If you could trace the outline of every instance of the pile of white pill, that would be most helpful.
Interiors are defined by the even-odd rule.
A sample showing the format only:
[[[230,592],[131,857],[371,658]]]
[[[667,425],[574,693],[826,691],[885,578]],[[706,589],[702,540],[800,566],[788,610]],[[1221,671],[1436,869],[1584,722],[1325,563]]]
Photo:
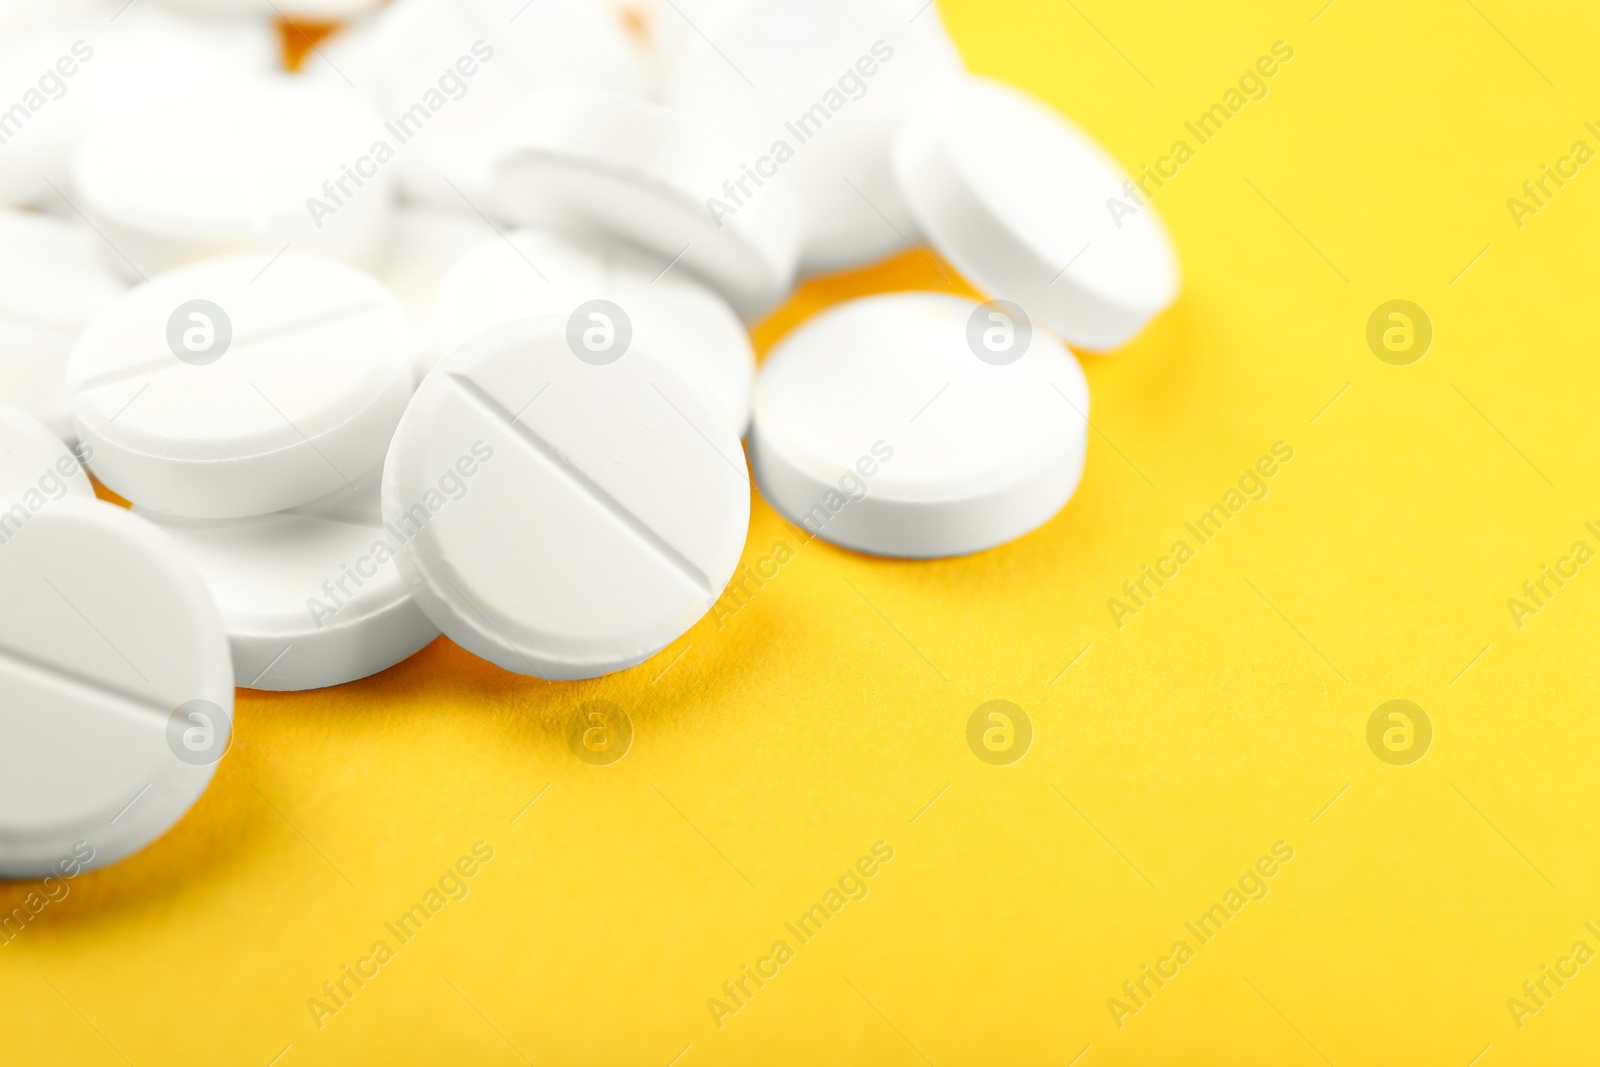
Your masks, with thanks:
[[[0,0],[0,605],[0,878],[49,875],[84,840],[104,864],[144,847],[194,804],[230,742],[234,687],[304,691],[368,677],[409,657],[441,634],[505,670],[551,681],[592,678],[646,661],[702,619],[737,569],[749,528],[752,489],[806,533],[870,555],[925,559],[970,554],[1020,537],[1053,517],[1073,495],[1086,461],[1089,388],[1070,345],[1101,352],[1126,342],[1176,296],[1176,257],[1154,209],[1088,134],[1021,90],[969,73],[925,0]],[[810,275],[864,266],[923,244],[936,250],[987,302],[926,291],[870,296],[829,309],[788,334],[758,371],[748,329]],[[289,18],[349,20],[292,74],[277,68],[279,23]],[[133,507],[97,501],[87,474]]]

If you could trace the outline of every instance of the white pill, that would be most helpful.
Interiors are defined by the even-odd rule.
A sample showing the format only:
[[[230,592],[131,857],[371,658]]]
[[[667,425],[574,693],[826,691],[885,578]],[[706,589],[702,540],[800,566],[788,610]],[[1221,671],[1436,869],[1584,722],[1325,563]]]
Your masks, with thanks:
[[[724,183],[743,178],[744,152],[712,130],[672,110],[650,102],[613,93],[565,89],[530,96],[507,134],[502,161],[497,168],[494,201],[505,216],[519,223],[583,229],[603,237],[630,242],[655,255],[661,268],[687,269],[706,280],[748,319],[760,316],[786,298],[793,284],[801,236],[799,208],[785,183],[769,181],[732,214],[722,214],[712,199],[722,194]]]
[[[743,436],[749,421],[749,399],[755,371],[754,351],[745,325],[726,302],[693,279],[654,267],[637,254],[616,245],[583,244],[545,231],[527,229],[484,241],[452,270],[441,286],[435,306],[435,332],[440,353],[449,353],[487,330],[515,319],[553,314],[569,317],[593,300],[605,300],[616,306],[608,312],[592,309],[586,314],[625,314],[635,342],[701,379],[714,395],[737,436]]]
[[[243,687],[279,691],[317,689],[367,677],[405,660],[440,634],[412,601],[394,564],[395,540],[383,529],[378,499],[379,477],[376,471],[353,490],[347,488],[334,499],[267,516],[227,521],[178,519],[144,513],[178,543],[204,579],[216,602],[231,645],[236,682]]]
[[[127,112],[145,109],[156,94],[178,91],[203,92],[205,86],[225,75],[266,71],[278,65],[277,39],[269,24],[237,24],[193,19],[151,4],[52,2],[47,7],[0,27],[0,204],[41,206],[77,219],[60,194],[72,195],[67,182],[70,154],[94,114],[101,112]]]
[[[378,275],[399,300],[408,314],[413,342],[413,364],[419,378],[437,363],[442,354],[433,336],[434,309],[442,282],[452,269],[470,253],[480,248],[486,238],[499,242],[494,229],[473,214],[419,205],[403,205],[396,214],[388,248]]]
[[[63,499],[33,515],[20,531],[0,538],[0,714],[0,878],[34,878],[61,872],[56,864],[86,842],[95,867],[133,853],[166,831],[202,794],[230,740],[234,676],[217,612],[203,583],[177,545],[139,517],[101,501]]]
[[[1153,205],[1130,197],[1128,175],[1091,137],[1048,106],[1016,88],[989,79],[973,77],[957,81],[926,101],[899,136],[893,150],[895,173],[920,224],[932,243],[980,290],[994,298],[1012,301],[1071,343],[1106,350],[1127,341],[1176,297],[1179,281],[1175,252]]]
[[[195,518],[236,518],[282,511],[333,492],[379,464],[413,386],[406,318],[397,301],[378,281],[342,263],[290,253],[273,258],[251,255],[224,257],[171,271],[135,288],[97,317],[82,334],[68,362],[68,386],[75,423],[94,451],[91,467],[107,487],[148,509]]]
[[[41,423],[14,407],[0,404],[0,535],[13,535],[28,518],[53,502],[69,495],[91,500],[94,496],[93,488],[78,458],[61,439]]]
[[[61,73],[69,69],[76,77],[85,58],[92,58],[93,48],[71,28],[32,23],[0,31],[0,204],[13,205],[41,204],[51,193],[51,185],[65,186],[66,161],[87,120],[88,103],[82,92],[71,94],[72,83]]]
[[[810,274],[866,264],[907,249],[918,233],[892,174],[888,149],[897,126],[919,101],[963,71],[962,61],[945,33],[936,8],[922,0],[752,0],[727,7],[678,56],[667,78],[666,101],[726,130],[746,148],[745,163],[763,174],[777,173],[793,184],[805,211],[803,269]],[[755,186],[748,184],[715,194],[732,203]]]
[[[392,149],[379,149],[384,131],[378,115],[348,93],[286,77],[227,80],[212,85],[204,92],[163,97],[160,104],[97,119],[83,138],[73,159],[72,178],[82,209],[106,239],[111,267],[135,280],[212,255],[245,250],[316,252],[371,266],[381,253],[393,207]]]
[[[423,383],[396,432],[384,471],[383,514],[390,534],[403,539],[398,563],[419,605],[452,641],[507,670],[552,680],[590,678],[640,664],[690,628],[720,596],[738,562],[748,529],[749,480],[739,443],[703,386],[642,347],[620,343],[600,352],[570,341],[568,320],[550,317],[514,322],[482,335],[446,359]]]
[[[328,21],[357,17],[379,8],[384,0],[164,0],[170,7],[206,16],[270,18],[277,15],[292,19],[308,21]]]
[[[68,440],[75,437],[66,394],[66,362],[73,344],[91,318],[121,295],[127,286],[103,267],[93,247],[98,239],[85,227],[30,213],[0,209],[0,402],[16,405],[43,422],[58,436]]]
[[[710,25],[726,10],[743,0],[645,0],[643,8],[647,22],[649,38],[653,49],[668,76],[690,48],[697,47],[703,40],[699,27]]]
[[[643,50],[616,19],[591,0],[396,0],[379,13],[370,55],[370,78],[351,75],[364,90],[370,85],[374,103],[390,125],[405,193],[415,199],[460,211],[472,207],[489,213],[496,121],[527,93],[554,87],[589,87],[635,94],[650,92],[651,78]]]
[[[886,556],[929,558],[972,553],[1020,537],[1055,515],[1076,490],[1086,455],[1088,384],[1075,358],[1048,332],[1030,328],[1003,309],[937,293],[901,293],[854,300],[812,319],[779,344],[764,364],[756,387],[750,454],[758,488],[779,512],[817,536],[857,550]]]

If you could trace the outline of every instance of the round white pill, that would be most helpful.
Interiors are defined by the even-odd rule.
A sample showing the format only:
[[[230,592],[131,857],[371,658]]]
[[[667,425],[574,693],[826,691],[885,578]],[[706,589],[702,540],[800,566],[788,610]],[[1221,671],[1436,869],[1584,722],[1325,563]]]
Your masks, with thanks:
[[[378,275],[398,299],[408,314],[413,344],[413,365],[419,380],[443,355],[433,335],[434,311],[440,288],[447,274],[470,253],[479,249],[486,239],[498,241],[494,230],[476,215],[420,205],[403,205],[396,214],[388,247]]]
[[[102,501],[62,499],[33,514],[20,530],[0,537],[0,710],[0,878],[33,878],[63,872],[56,864],[73,855],[88,866],[100,866],[136,851],[163,833],[201,796],[230,740],[234,690],[227,646],[212,598],[178,546],[136,515]]]
[[[210,260],[169,272],[130,291],[95,319],[77,341],[68,363],[68,391],[79,432],[94,451],[91,468],[109,488],[146,509],[195,518],[236,518],[282,511],[345,487],[380,462],[413,386],[406,318],[396,299],[378,281],[340,262],[290,253],[275,257],[244,255]]]
[[[107,240],[109,266],[138,280],[207,256],[243,250],[317,252],[372,266],[381,252],[392,212],[394,153],[378,115],[349,93],[284,76],[222,80],[203,91],[163,96],[159,104],[104,115],[90,126],[73,158],[72,177],[81,208]]]
[[[401,540],[399,566],[420,606],[452,641],[507,670],[552,680],[590,678],[640,664],[690,628],[720,596],[739,560],[749,523],[749,480],[739,443],[703,385],[615,331],[608,346],[590,346],[597,334],[560,316],[512,322],[479,337],[446,359],[423,383],[396,432],[384,471],[383,514],[389,532]]]
[[[805,212],[804,271],[817,274],[868,263],[907,249],[919,234],[892,174],[888,150],[896,128],[917,103],[963,71],[962,61],[943,29],[936,8],[921,0],[748,0],[721,10],[674,60],[666,82],[665,101],[725,130],[747,149],[743,162],[760,175],[780,174],[793,185]],[[739,199],[765,196],[736,168],[731,189],[714,193],[740,212]]]
[[[705,126],[658,104],[619,94],[579,90],[544,92],[529,98],[510,127],[496,174],[494,199],[503,215],[520,223],[581,230],[633,244],[655,255],[661,269],[686,269],[704,278],[748,319],[764,314],[787,297],[793,283],[801,237],[799,207],[783,181],[768,181],[736,209],[719,207],[724,184],[744,178],[742,150]]]
[[[93,488],[78,458],[61,439],[41,423],[14,407],[0,404],[0,534],[14,534],[29,518],[52,502],[73,495],[86,499],[94,498]]]
[[[21,211],[0,210],[0,402],[16,405],[43,422],[57,435],[68,440],[75,436],[66,395],[66,362],[73,344],[90,319],[124,292],[126,285],[102,266],[93,247],[98,240],[88,228]]]
[[[1088,384],[1076,360],[1052,335],[1029,325],[1014,309],[941,294],[901,293],[854,300],[812,319],[779,344],[762,367],[756,387],[750,454],[757,485],[772,507],[811,533],[846,547],[886,556],[929,558],[973,553],[1019,537],[1053,517],[1074,493],[1086,458]]]
[[[569,316],[592,301],[603,300],[615,306],[604,313],[625,318],[635,341],[686,372],[696,374],[711,391],[738,437],[748,426],[750,394],[756,363],[748,331],[733,309],[716,294],[689,277],[653,268],[636,253],[614,244],[582,244],[545,231],[527,229],[484,241],[452,270],[441,285],[435,305],[435,332],[440,353],[449,353],[486,330],[517,319],[551,314]]]
[[[1092,138],[1052,109],[1022,91],[994,80],[973,77],[959,80],[923,103],[898,137],[893,152],[895,172],[916,217],[933,244],[975,287],[992,297],[1016,302],[1034,319],[1072,343],[1092,349],[1110,349],[1128,340],[1176,297],[1179,275],[1172,244],[1153,206],[1130,193],[1128,175]]]
[[[440,633],[413,602],[394,564],[395,541],[383,528],[378,498],[378,471],[330,500],[271,515],[227,521],[177,519],[144,513],[181,546],[213,594],[230,642],[237,684],[246,688],[293,691],[321,688],[368,677],[404,660],[435,639]]]

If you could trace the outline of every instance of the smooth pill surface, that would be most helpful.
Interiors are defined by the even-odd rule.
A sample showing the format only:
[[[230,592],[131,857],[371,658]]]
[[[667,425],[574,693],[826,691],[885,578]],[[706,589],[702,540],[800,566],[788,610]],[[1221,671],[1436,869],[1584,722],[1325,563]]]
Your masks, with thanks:
[[[440,634],[412,601],[393,562],[396,546],[382,525],[376,474],[330,499],[272,515],[225,521],[189,520],[147,515],[180,545],[212,592],[228,636],[239,686],[278,691],[317,689],[367,677],[406,659]]]
[[[54,501],[70,494],[90,500],[94,495],[92,486],[78,458],[59,437],[35,419],[16,408],[0,403],[0,532],[13,533],[32,515]]]
[[[394,150],[378,148],[384,131],[378,115],[350,93],[287,77],[217,78],[202,92],[171,93],[148,106],[100,117],[90,126],[74,156],[71,175],[82,209],[106,238],[106,263],[134,281],[210,255],[249,250],[315,252],[371,266],[382,250],[392,210],[394,173],[388,165]]]
[[[1089,397],[1086,379],[1075,358],[1050,334],[1026,326],[1001,308],[943,294],[903,293],[853,300],[812,319],[775,347],[758,376],[750,441],[751,466],[762,494],[778,511],[811,533],[844,546],[879,555],[925,558],[973,553],[1019,537],[1053,517],[1074,493],[1085,462]]]
[[[567,319],[560,316],[514,322],[484,334],[453,354],[423,382],[398,429],[385,466],[382,508],[386,527],[403,541],[398,561],[415,599],[446,635],[468,650],[512,672],[553,680],[591,678],[642,663],[691,627],[721,594],[740,559],[750,508],[748,474],[737,439],[702,384],[637,345],[600,352],[569,345]]]
[[[127,285],[103,267],[94,249],[93,231],[45,216],[0,209],[0,403],[15,405],[43,422],[62,439],[75,436],[66,393],[66,364],[73,344],[92,317],[123,293]]]
[[[531,95],[508,128],[496,174],[494,199],[500,211],[513,221],[630,242],[652,254],[660,269],[686,269],[713,285],[745,318],[755,318],[777,305],[790,292],[800,251],[801,227],[799,207],[785,183],[774,181],[736,212],[723,214],[711,201],[727,179],[741,177],[742,150],[706,126],[661,105],[615,93],[569,90]]]
[[[66,198],[77,200],[69,185],[69,160],[94,116],[136,112],[152,106],[156,98],[174,92],[203,93],[212,82],[249,72],[262,74],[278,66],[277,37],[268,21],[197,19],[152,3],[125,4],[50,0],[29,10],[16,10],[16,4],[0,3],[0,96],[8,119],[0,126],[0,204],[41,206],[76,221],[78,217]]]
[[[134,852],[165,832],[199,797],[230,742],[234,678],[226,641],[209,593],[179,547],[142,519],[101,501],[62,498],[32,515],[22,529],[0,538],[0,710],[0,878],[34,878],[61,872],[61,860],[74,855],[85,866],[99,866]]]
[[[633,341],[700,379],[712,391],[735,433],[742,437],[748,424],[750,395],[756,363],[748,331],[733,309],[714,292],[688,276],[662,271],[637,253],[615,244],[584,244],[546,231],[526,229],[480,242],[471,254],[460,260],[440,286],[435,304],[434,327],[439,353],[451,352],[482,332],[516,319],[544,315],[576,316],[586,330],[607,316],[624,319]]]
[[[666,82],[665,101],[725,131],[746,150],[741,167],[727,177],[731,187],[711,193],[738,213],[768,194],[762,180],[789,181],[802,204],[805,230],[802,268],[811,274],[867,264],[907,248],[918,232],[892,174],[888,150],[897,126],[919,101],[965,69],[934,8],[919,0],[749,0],[723,7],[706,25],[705,35],[693,34],[672,64]]]
[[[165,274],[130,291],[95,319],[81,336],[69,360],[68,384],[73,414],[82,438],[94,448],[91,468],[113,491],[150,510],[195,518],[236,518],[284,510],[337,491],[379,463],[413,386],[406,318],[397,301],[380,282],[340,262],[289,253],[276,257],[246,255],[210,260]]]
[[[443,356],[433,331],[435,305],[444,279],[458,263],[488,240],[499,241],[495,230],[474,214],[420,205],[405,205],[397,212],[379,275],[407,312],[412,339],[413,364],[419,379]]]
[[[277,15],[290,19],[309,21],[331,21],[359,16],[381,7],[382,0],[266,0],[163,0],[170,7],[206,16],[224,16],[270,18]]]
[[[985,295],[1014,302],[1036,321],[1051,328],[1070,343],[1098,350],[1122,345],[1177,296],[1179,277],[1174,249],[1153,205],[1130,198],[1128,174],[1088,135],[1048,106],[1020,90],[990,79],[969,76],[923,102],[894,145],[894,172],[920,225],[936,248]]]

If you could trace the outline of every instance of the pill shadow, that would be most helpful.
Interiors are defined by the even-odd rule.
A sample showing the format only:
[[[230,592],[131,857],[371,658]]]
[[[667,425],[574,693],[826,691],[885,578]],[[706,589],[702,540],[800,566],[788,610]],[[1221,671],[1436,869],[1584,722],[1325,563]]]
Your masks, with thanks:
[[[72,940],[90,945],[129,922],[141,924],[180,921],[182,916],[220,884],[236,884],[248,875],[249,842],[266,824],[264,813],[250,809],[247,796],[229,781],[241,775],[240,761],[224,757],[208,790],[174,826],[146,847],[119,861],[71,876],[19,881],[0,881],[0,919],[27,913],[29,920],[6,929],[11,938],[0,937],[0,949]]]

